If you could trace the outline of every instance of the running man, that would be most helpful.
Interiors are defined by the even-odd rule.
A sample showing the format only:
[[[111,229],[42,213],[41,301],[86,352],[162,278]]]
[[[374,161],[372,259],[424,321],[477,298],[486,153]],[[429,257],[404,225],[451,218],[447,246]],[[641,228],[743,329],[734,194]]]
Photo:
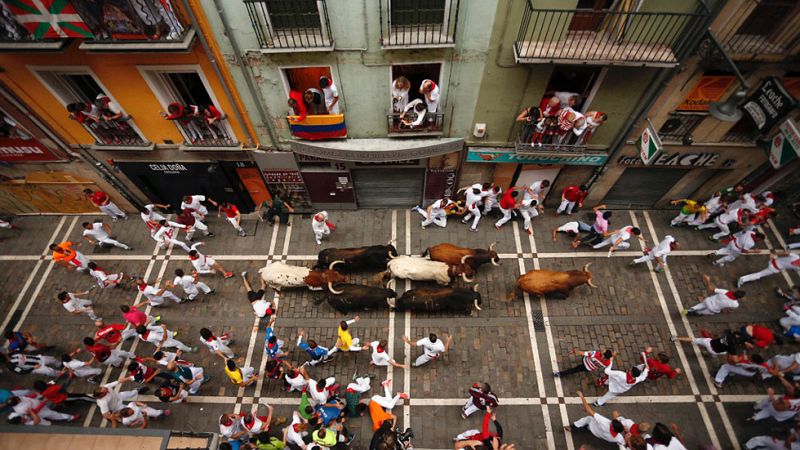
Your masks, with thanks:
[[[99,288],[104,289],[118,287],[121,283],[131,281],[131,277],[126,275],[122,272],[109,274],[104,269],[100,267],[94,262],[88,262],[88,272],[95,280]]]
[[[718,240],[730,234],[730,224],[735,223],[741,225],[745,223],[749,220],[749,215],[747,211],[741,208],[730,208],[718,216],[714,221],[697,226],[697,230],[701,230],[711,228],[717,228],[721,230],[708,238],[713,241]]]
[[[160,351],[164,348],[176,348],[184,352],[196,352],[197,348],[188,346],[175,338],[176,333],[167,329],[165,324],[158,325],[140,326],[135,329],[141,341],[148,342],[156,346],[156,351]]]
[[[66,267],[70,270],[76,270],[80,272],[84,272],[88,269],[89,259],[79,251],[73,249],[73,246],[76,247],[80,246],[80,243],[74,243],[69,241],[65,241],[58,244],[50,244],[49,249],[53,251],[52,257],[54,262]]]
[[[612,358],[616,356],[616,352],[609,349],[605,349],[600,351],[581,351],[573,348],[569,353],[575,355],[583,357],[581,363],[572,368],[555,372],[552,374],[556,377],[561,377],[572,374],[584,372],[605,371],[606,368],[611,366]]]
[[[423,348],[423,352],[412,365],[412,367],[419,367],[429,362],[430,361],[439,359],[443,354],[447,352],[452,341],[452,336],[448,334],[446,339],[443,343],[433,332],[427,337],[420,339],[415,342],[410,340],[406,335],[402,337],[403,342],[408,345],[415,345]]]
[[[658,243],[656,247],[652,249],[645,249],[645,255],[633,260],[629,265],[634,265],[654,260],[656,263],[655,272],[662,272],[667,266],[667,257],[672,251],[680,248],[679,244],[672,236],[667,235],[662,241]]]
[[[330,236],[331,232],[335,230],[335,227],[332,227],[328,219],[328,215],[327,211],[322,211],[315,214],[312,219],[312,230],[315,236],[316,244],[321,246],[322,242],[322,239]]]
[[[326,363],[333,359],[332,355],[335,351],[319,345],[317,343],[314,339],[310,339],[306,342],[303,341],[306,337],[306,332],[301,329],[298,334],[298,338],[296,344],[299,350],[307,351],[311,359],[306,364],[313,366]]]
[[[472,224],[469,230],[472,232],[477,232],[477,226],[481,218],[480,205],[488,195],[488,192],[484,191],[481,184],[475,184],[470,187],[465,189],[465,193],[466,199],[465,206],[468,212],[460,221],[464,224],[468,224],[471,217],[473,220]]]
[[[362,350],[362,348],[359,344],[361,339],[357,338],[353,338],[349,329],[350,325],[354,324],[360,320],[360,316],[356,315],[353,320],[341,321],[337,330],[337,340],[335,345],[331,350],[330,355],[338,351],[349,352],[357,352]]]
[[[188,241],[192,242],[195,233],[199,230],[205,236],[214,238],[215,234],[209,231],[208,226],[201,221],[196,219],[190,210],[184,210],[176,217],[175,221],[180,224],[185,226],[186,238]]]
[[[232,341],[227,333],[225,333],[220,336],[214,335],[212,331],[206,328],[201,328],[200,333],[201,340],[211,353],[220,357],[224,360],[233,359],[235,355],[229,346],[233,344],[233,339]]]
[[[177,239],[178,234],[180,229],[186,229],[186,226],[178,223],[166,220],[161,220],[159,223],[159,229],[152,234],[152,238],[159,243],[159,247],[162,249],[166,249],[170,243],[185,250],[187,253],[191,251],[190,247],[185,243]]]
[[[421,223],[422,230],[424,229],[432,223],[442,228],[446,227],[448,210],[456,209],[458,207],[455,202],[446,197],[444,197],[432,203],[425,211],[418,205],[410,209],[419,213],[424,219]]]
[[[388,344],[385,339],[378,341],[373,341],[367,344],[362,347],[363,350],[371,349],[371,358],[370,365],[385,367],[391,365],[398,368],[409,369],[409,366],[397,363],[394,359],[390,357],[386,350]]]
[[[713,263],[715,266],[723,266],[727,263],[734,261],[740,254],[746,254],[759,253],[759,250],[754,249],[757,243],[765,240],[765,235],[752,229],[746,229],[732,235],[729,239],[726,247],[723,247],[713,253],[708,255],[709,257],[716,256],[723,256]]]
[[[483,215],[487,215],[496,207],[500,207],[498,198],[502,193],[502,189],[498,186],[493,183],[484,183],[483,189],[487,194],[484,200],[484,204]]]
[[[109,196],[104,191],[94,191],[87,188],[83,192],[86,197],[105,214],[111,217],[112,221],[116,221],[120,219],[127,220],[127,215],[116,204],[112,202]]]
[[[779,273],[783,270],[787,270],[800,271],[800,253],[784,253],[785,256],[776,256],[770,255],[770,260],[766,268],[758,272],[753,273],[740,277],[737,282],[737,287],[741,287],[745,283],[757,280],[761,278]]]
[[[66,291],[62,291],[57,296],[63,307],[72,315],[80,315],[84,314],[94,321],[103,320],[95,314],[92,301],[88,299],[80,298],[89,294],[89,291],[75,293],[71,293]]]
[[[465,419],[469,416],[478,411],[485,411],[488,409],[497,407],[499,403],[497,396],[492,391],[491,386],[487,383],[474,383],[468,391],[469,397],[462,409],[462,419]]]
[[[211,295],[215,294],[215,290],[210,288],[208,285],[198,280],[199,276],[196,270],[190,275],[186,275],[182,269],[175,269],[175,277],[172,282],[168,281],[165,283],[165,287],[172,288],[177,286],[181,286],[186,296],[183,301],[194,301],[201,291],[205,294]]]
[[[246,231],[240,226],[241,220],[241,214],[237,207],[231,203],[227,202],[224,202],[219,205],[217,218],[223,213],[225,213],[227,221],[235,228],[240,238],[246,236]]]
[[[644,363],[643,368],[635,366],[631,367],[627,371],[613,370],[612,367],[614,357],[610,358],[611,362],[604,370],[607,377],[605,381],[609,389],[608,392],[594,402],[593,406],[602,406],[609,401],[628,391],[636,385],[647,380],[649,367],[647,363],[647,354],[652,352],[652,348],[648,347],[641,354],[641,358]]]
[[[672,228],[696,221],[703,223],[708,219],[708,211],[705,205],[702,205],[698,202],[687,198],[685,199],[674,200],[669,203],[672,205],[677,205],[681,204],[681,208],[679,214],[669,223]]]
[[[183,197],[180,207],[181,210],[190,210],[197,220],[203,221],[208,214],[208,210],[202,202],[206,201],[217,207],[219,203],[208,197],[201,195],[188,195]]]
[[[200,274],[213,274],[215,271],[221,274],[225,279],[233,277],[233,272],[227,270],[213,258],[202,253],[198,249],[198,247],[204,245],[204,242],[199,242],[192,245],[189,251],[189,258],[197,273]]]
[[[266,300],[266,283],[262,277],[258,277],[260,282],[260,288],[257,292],[253,290],[247,278],[247,270],[241,273],[243,285],[247,292],[247,298],[257,318],[271,317],[275,312],[272,303]]]
[[[644,239],[641,235],[641,231],[638,227],[630,226],[631,225],[619,229],[608,232],[609,237],[597,244],[593,245],[593,249],[599,249],[608,245],[612,245],[607,254],[608,258],[616,251],[619,249],[625,249],[630,248],[630,243],[629,241],[632,235],[636,236],[642,243],[646,243]]]
[[[519,192],[518,188],[512,187],[507,190],[505,194],[501,197],[499,205],[503,217],[495,223],[495,228],[498,230],[512,218],[513,211],[517,208],[517,197],[519,196]]]
[[[556,216],[566,212],[567,215],[571,215],[576,204],[579,208],[583,206],[583,202],[588,193],[588,188],[584,185],[576,186],[578,185],[569,185],[562,190],[561,202],[555,213]]]
[[[707,315],[714,315],[726,310],[732,310],[739,307],[739,300],[745,296],[745,292],[740,290],[732,291],[718,288],[711,283],[711,279],[709,275],[703,274],[703,280],[710,295],[704,298],[701,297],[701,302],[683,311],[683,313],[690,316]]]
[[[598,438],[614,444],[618,444],[621,448],[625,447],[625,436],[626,430],[622,422],[616,418],[610,420],[594,411],[589,404],[582,391],[576,391],[577,394],[581,399],[584,409],[588,415],[581,418],[576,421],[570,426],[563,427],[564,431],[572,433],[573,428],[579,428],[588,427],[591,434]]]
[[[141,278],[135,278],[134,283],[138,289],[147,299],[147,300],[140,303],[136,306],[142,306],[148,304],[154,307],[162,306],[167,298],[178,304],[182,303],[183,301],[173,293],[165,288],[159,289],[157,285],[149,285]]]
[[[129,246],[111,238],[110,235],[112,232],[110,226],[101,222],[90,223],[85,221],[82,225],[84,230],[82,234],[84,239],[91,244],[95,244],[101,246],[113,246],[127,250],[133,250],[133,248]]]

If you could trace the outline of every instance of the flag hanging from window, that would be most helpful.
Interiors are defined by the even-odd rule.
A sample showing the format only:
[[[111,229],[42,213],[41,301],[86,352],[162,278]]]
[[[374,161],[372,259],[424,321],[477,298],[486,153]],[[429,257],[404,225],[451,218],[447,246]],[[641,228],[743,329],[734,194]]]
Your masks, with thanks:
[[[23,25],[36,40],[66,38],[74,37],[91,39],[95,37],[68,0],[2,0],[15,15],[18,22]]]

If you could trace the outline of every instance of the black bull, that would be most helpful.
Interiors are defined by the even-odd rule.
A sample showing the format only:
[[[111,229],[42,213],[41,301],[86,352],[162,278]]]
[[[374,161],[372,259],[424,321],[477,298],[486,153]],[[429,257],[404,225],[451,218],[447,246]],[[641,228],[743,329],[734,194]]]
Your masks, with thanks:
[[[400,311],[407,310],[418,312],[462,311],[466,314],[470,314],[472,310],[473,306],[479,310],[482,302],[480,293],[477,290],[478,284],[471,289],[444,287],[425,287],[414,289],[407,291],[395,301],[395,309]]]
[[[314,303],[318,305],[325,301],[332,307],[341,313],[345,313],[353,311],[359,311],[367,309],[376,309],[389,307],[396,295],[395,291],[391,289],[354,284],[344,283],[331,286],[315,299]]]
[[[348,271],[363,270],[368,269],[381,271],[386,270],[389,257],[389,253],[393,256],[398,256],[397,249],[392,245],[374,245],[370,246],[353,248],[331,248],[320,251],[318,257],[317,268],[328,268],[332,262],[339,260],[344,262],[337,265],[335,270]]]

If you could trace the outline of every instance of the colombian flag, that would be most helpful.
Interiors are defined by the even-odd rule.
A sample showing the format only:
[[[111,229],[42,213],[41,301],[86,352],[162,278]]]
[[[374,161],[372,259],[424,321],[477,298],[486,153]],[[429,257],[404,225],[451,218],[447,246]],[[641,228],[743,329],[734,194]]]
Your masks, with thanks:
[[[319,140],[335,138],[343,138],[347,136],[346,125],[343,113],[333,115],[309,115],[301,122],[292,121],[298,116],[289,116],[289,124],[292,135],[299,138],[310,140]]]

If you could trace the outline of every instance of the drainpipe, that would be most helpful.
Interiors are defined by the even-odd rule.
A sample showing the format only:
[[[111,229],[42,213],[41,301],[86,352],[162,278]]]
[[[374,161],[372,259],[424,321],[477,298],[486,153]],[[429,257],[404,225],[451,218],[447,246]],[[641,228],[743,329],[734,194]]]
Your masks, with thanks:
[[[212,50],[211,46],[205,36],[204,30],[201,26],[193,9],[190,5],[188,0],[181,0],[182,5],[189,17],[193,26],[197,32],[196,34],[213,68],[216,75],[220,81],[227,99],[232,106],[237,120],[245,131],[252,145],[258,147],[258,139],[248,120],[247,122],[242,114],[238,103],[228,84],[227,79],[219,65],[217,58],[217,53]]]
[[[252,98],[256,99],[255,103],[257,112],[260,120],[265,125],[273,146],[277,148],[279,141],[271,123],[270,117],[272,116],[266,103],[263,99],[261,93],[257,88],[252,78],[252,74],[247,68],[242,59],[242,53],[240,47],[232,30],[230,24],[222,6],[220,0],[213,0],[216,10],[233,50],[234,64],[238,65],[244,78],[249,92]],[[184,3],[188,0],[182,0]]]

